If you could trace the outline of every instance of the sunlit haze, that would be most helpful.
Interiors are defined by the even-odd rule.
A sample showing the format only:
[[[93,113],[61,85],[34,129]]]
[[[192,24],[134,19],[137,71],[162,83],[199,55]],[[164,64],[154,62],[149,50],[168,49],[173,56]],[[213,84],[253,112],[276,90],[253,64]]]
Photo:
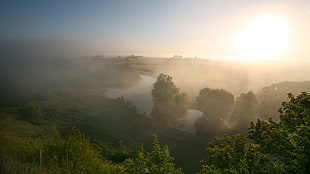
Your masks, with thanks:
[[[181,55],[185,57],[199,57],[206,58],[211,56],[219,58],[223,56],[238,57],[250,57],[243,60],[267,60],[279,58],[300,59],[308,59],[310,55],[309,43],[310,37],[310,1],[303,0],[289,1],[268,0],[258,1],[193,1],[177,0],[141,1],[137,0],[131,1],[63,1],[1,1],[0,6],[1,33],[0,38],[4,44],[7,42],[22,43],[26,45],[40,45],[51,42],[58,46],[62,43],[70,47],[65,50],[73,50],[80,55],[111,55],[115,56],[132,54],[155,57],[170,57],[174,55]]]
[[[274,15],[266,15],[260,16],[255,18],[251,20],[240,30],[236,36],[234,44],[235,44],[237,49],[241,56],[258,57],[276,57],[286,55],[283,53],[290,53],[288,52],[290,41],[290,27],[286,20],[280,16]]]
[[[94,173],[115,174],[147,173],[152,174],[259,173],[287,173],[310,174],[310,133],[310,4],[310,0],[0,0],[0,173],[69,173],[90,174]]]

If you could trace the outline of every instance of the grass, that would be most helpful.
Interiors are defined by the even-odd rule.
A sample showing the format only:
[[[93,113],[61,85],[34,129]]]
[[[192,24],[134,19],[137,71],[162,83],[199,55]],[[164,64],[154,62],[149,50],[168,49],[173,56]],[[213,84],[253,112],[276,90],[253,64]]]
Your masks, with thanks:
[[[100,144],[109,144],[114,147],[118,147],[120,139],[125,146],[127,150],[131,152],[137,152],[142,146],[147,150],[151,150],[152,134],[158,134],[161,144],[168,144],[172,156],[176,159],[176,164],[184,169],[185,173],[194,173],[198,171],[201,165],[199,161],[206,158],[206,149],[207,144],[210,139],[202,137],[198,137],[178,130],[162,126],[156,123],[152,120],[131,110],[125,105],[114,99],[96,95],[87,95],[83,93],[74,93],[67,94],[43,96],[39,101],[45,114],[44,119],[38,124],[33,124],[29,122],[21,120],[18,114],[18,107],[0,107],[0,127],[1,137],[5,138],[6,147],[12,147],[11,151],[15,151],[15,155],[18,155],[13,147],[20,147],[31,139],[42,135],[50,130],[52,125],[56,125],[63,135],[70,131],[72,127],[78,127],[84,133],[92,139]],[[79,114],[79,119],[72,119],[64,117],[61,113],[68,113],[73,108],[78,108]],[[54,114],[59,114],[56,118]]]

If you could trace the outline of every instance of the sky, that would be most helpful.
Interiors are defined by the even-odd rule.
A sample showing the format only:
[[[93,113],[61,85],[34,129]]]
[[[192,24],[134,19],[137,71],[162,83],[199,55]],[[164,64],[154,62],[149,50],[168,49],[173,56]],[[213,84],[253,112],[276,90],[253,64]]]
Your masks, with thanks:
[[[310,0],[219,0],[215,1],[201,0],[158,0],[154,1],[148,0],[94,0],[90,1],[80,0],[55,0],[51,1],[33,0],[22,1],[10,0],[0,0],[0,38],[1,44],[12,43],[35,44],[40,45],[44,43],[65,43],[66,46],[71,45],[71,50],[77,50],[85,54],[133,54],[151,56],[172,56],[176,54],[187,56],[237,56],[232,39],[246,24],[257,16],[271,13],[283,17],[289,26],[290,32],[289,48],[281,56],[297,58],[310,58]]]

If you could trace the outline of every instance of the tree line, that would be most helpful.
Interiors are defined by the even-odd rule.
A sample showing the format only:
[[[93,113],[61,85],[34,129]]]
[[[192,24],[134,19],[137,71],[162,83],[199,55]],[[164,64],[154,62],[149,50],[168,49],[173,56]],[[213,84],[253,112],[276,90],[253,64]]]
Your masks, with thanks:
[[[268,119],[264,114],[266,109],[271,110],[270,107],[265,108],[266,104],[265,99],[261,102],[257,96],[251,91],[247,93],[243,93],[235,99],[234,95],[224,89],[212,89],[207,87],[200,90],[198,95],[196,98],[196,102],[197,108],[204,114],[196,121],[195,125],[196,135],[209,136],[217,136],[222,135],[225,133],[246,133],[249,123],[256,120],[257,118]],[[187,111],[189,107],[188,97],[186,93],[180,91],[180,89],[176,87],[171,76],[164,74],[160,74],[154,84],[154,87],[152,91],[153,103],[153,107],[151,115],[154,120],[164,125],[177,128],[186,118]]]

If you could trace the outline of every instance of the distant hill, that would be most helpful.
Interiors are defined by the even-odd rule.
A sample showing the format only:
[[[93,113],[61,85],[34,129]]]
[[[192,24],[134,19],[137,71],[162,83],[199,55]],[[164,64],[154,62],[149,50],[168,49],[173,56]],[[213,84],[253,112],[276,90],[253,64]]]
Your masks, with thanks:
[[[282,102],[287,100],[287,93],[291,93],[296,96],[302,92],[310,92],[310,81],[298,82],[289,81],[285,81],[285,82],[276,83],[269,86],[263,87],[261,91],[257,93],[257,96],[261,104],[261,111],[260,116],[263,118],[267,119],[270,117],[277,119],[278,119],[278,114],[279,116],[278,110],[281,106]]]

